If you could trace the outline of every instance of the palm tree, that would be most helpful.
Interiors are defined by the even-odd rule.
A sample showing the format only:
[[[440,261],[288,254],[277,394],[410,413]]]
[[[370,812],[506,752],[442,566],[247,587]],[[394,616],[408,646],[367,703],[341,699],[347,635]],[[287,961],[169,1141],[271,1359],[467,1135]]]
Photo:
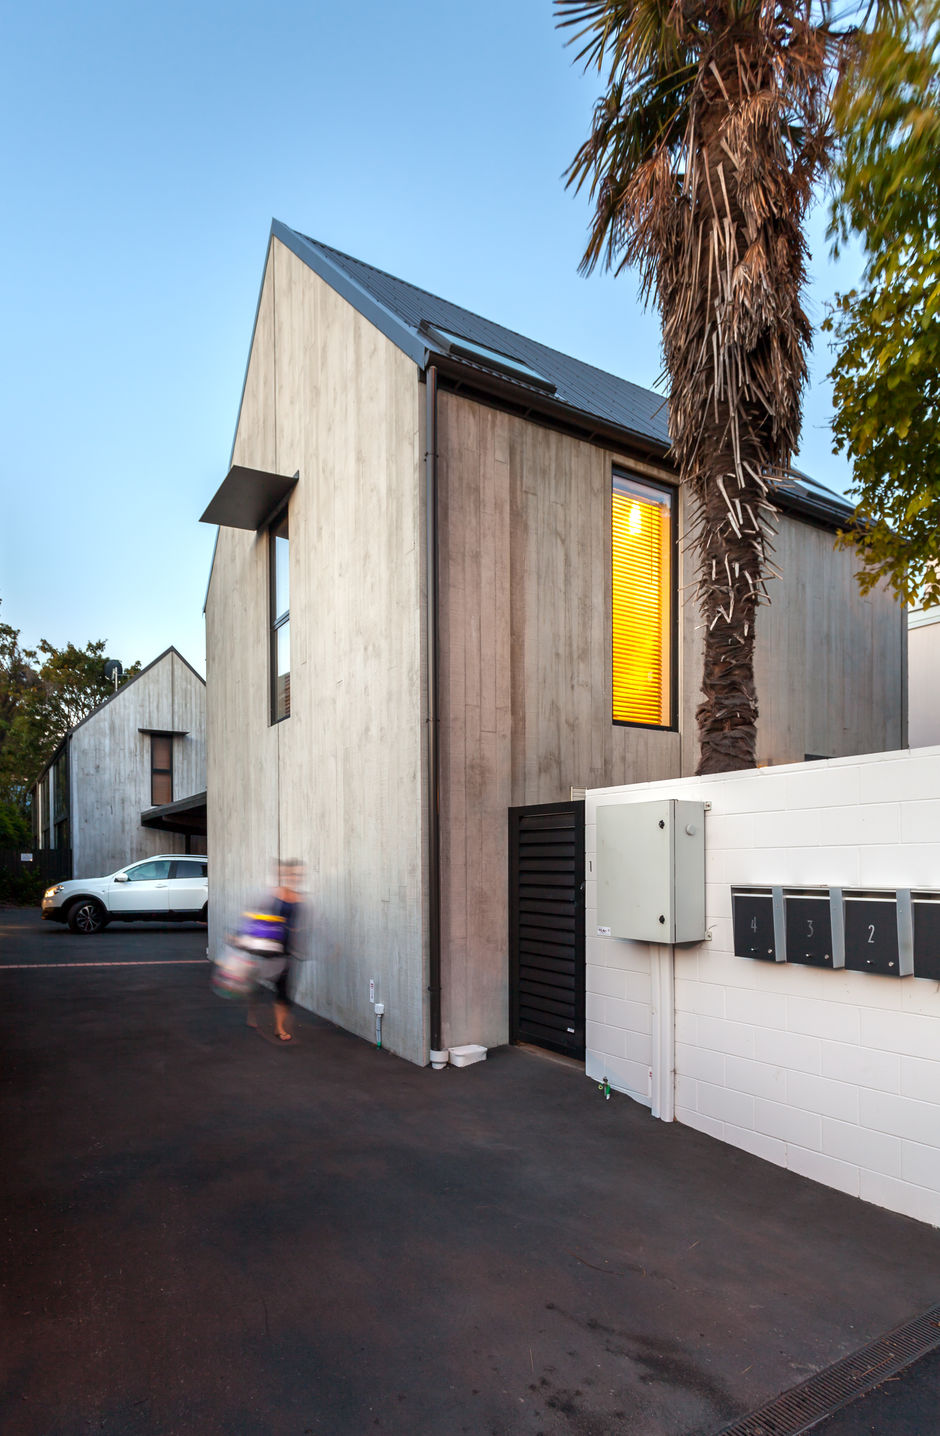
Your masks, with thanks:
[[[755,765],[757,701],[753,668],[755,618],[773,568],[774,486],[787,475],[800,432],[800,406],[812,329],[801,303],[807,253],[802,225],[816,182],[830,155],[829,91],[840,44],[826,9],[805,0],[555,0],[558,24],[574,28],[579,60],[603,75],[606,88],[596,104],[591,132],[567,171],[568,186],[587,186],[596,210],[581,268],[638,266],[644,298],[654,296],[661,316],[665,364],[670,386],[670,428],[673,456],[693,504],[692,539],[698,558],[697,594],[705,631],[703,699],[697,710],[701,774]]]

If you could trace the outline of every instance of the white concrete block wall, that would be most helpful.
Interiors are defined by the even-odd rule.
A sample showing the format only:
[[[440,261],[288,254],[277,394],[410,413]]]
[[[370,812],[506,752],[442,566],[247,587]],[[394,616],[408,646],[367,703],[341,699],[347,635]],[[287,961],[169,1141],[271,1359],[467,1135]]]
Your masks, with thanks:
[[[650,994],[654,947],[596,935],[595,816],[599,804],[676,797],[706,801],[706,910],[711,942],[674,949],[675,1116],[684,1123],[828,1185],[934,1225],[940,1225],[940,983],[760,962],[733,955],[731,886],[743,885],[940,888],[940,748],[927,748],[588,792],[586,801],[587,1073],[649,1105],[652,1067],[672,1055],[654,1036],[658,1020]]]

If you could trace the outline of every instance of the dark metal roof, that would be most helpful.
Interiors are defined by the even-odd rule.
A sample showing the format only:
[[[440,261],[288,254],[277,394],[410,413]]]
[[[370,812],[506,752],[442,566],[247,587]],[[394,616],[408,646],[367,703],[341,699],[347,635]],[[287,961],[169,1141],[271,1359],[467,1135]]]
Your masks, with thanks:
[[[456,363],[471,383],[475,371],[497,392],[530,396],[531,406],[557,416],[567,411],[573,419],[632,435],[664,454],[669,445],[667,401],[658,394],[550,348],[302,234],[275,220],[271,232],[423,369],[437,358],[452,366]],[[833,491],[800,472],[776,488],[779,508],[832,529],[849,524],[854,507]],[[488,367],[485,356],[447,344],[450,336],[461,336],[470,346],[495,351],[495,362]],[[527,382],[525,376],[500,365],[498,355],[526,366],[546,382]]]
[[[780,508],[815,520],[829,527],[844,528],[850,525],[854,511],[853,504],[824,485],[799,471],[793,471],[788,479],[777,484],[775,498]]]
[[[662,449],[669,445],[667,405],[662,396],[552,349],[275,222],[271,232],[415,359],[422,369],[435,354],[447,356],[449,349],[423,326],[433,326],[531,368],[554,388],[553,400],[579,413],[629,432]],[[538,393],[541,386],[527,384],[522,376],[517,381],[520,389]],[[478,355],[474,362],[479,369],[486,370],[485,359]],[[371,301],[367,310],[361,301]],[[494,365],[495,373],[506,373]]]

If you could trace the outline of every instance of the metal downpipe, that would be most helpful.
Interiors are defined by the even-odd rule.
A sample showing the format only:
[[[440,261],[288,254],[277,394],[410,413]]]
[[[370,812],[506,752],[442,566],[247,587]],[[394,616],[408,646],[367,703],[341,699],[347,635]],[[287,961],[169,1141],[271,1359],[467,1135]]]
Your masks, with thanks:
[[[428,892],[429,1004],[430,1049],[440,1050],[442,1035],[441,978],[440,796],[438,660],[439,650],[439,627],[438,608],[439,586],[438,539],[437,369],[430,364],[426,372],[426,587],[427,623],[426,666],[428,834]]]

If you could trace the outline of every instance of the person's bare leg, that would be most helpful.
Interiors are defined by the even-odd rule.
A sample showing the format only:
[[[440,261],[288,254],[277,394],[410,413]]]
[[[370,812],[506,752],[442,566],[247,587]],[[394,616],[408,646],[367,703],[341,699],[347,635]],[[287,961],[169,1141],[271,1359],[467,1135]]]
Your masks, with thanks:
[[[284,1041],[290,1040],[292,1035],[288,1029],[287,1022],[290,1010],[289,1005],[276,1001],[274,1004],[275,1026],[275,1034],[278,1039]]]

